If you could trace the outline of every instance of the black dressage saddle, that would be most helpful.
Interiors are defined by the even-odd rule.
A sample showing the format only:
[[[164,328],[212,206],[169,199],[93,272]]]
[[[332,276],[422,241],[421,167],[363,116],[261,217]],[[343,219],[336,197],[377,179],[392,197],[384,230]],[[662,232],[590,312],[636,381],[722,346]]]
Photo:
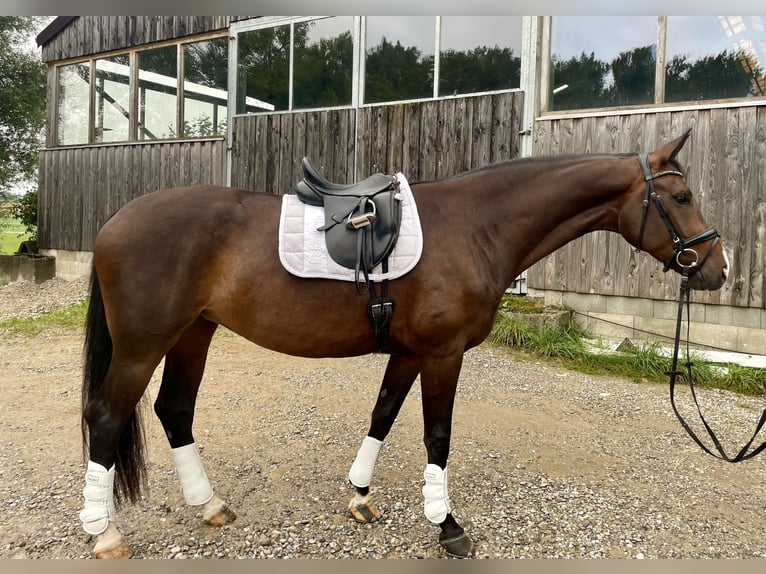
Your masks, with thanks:
[[[364,281],[368,283],[368,276],[374,267],[388,258],[396,243],[400,228],[402,208],[398,187],[399,183],[395,177],[377,173],[356,184],[345,185],[329,182],[317,172],[305,156],[302,160],[304,178],[295,186],[296,195],[306,204],[325,207],[325,224],[318,229],[325,232],[326,245],[330,256],[337,264],[356,271],[357,287],[360,283],[360,274],[364,275]]]

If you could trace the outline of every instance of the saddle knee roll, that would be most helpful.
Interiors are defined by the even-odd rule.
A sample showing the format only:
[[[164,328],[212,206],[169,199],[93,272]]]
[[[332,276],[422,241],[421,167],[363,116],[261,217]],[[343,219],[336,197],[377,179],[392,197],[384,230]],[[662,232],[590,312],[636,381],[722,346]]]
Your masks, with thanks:
[[[451,511],[448,492],[447,469],[442,469],[438,466],[434,464],[427,464],[424,474],[425,483],[422,489],[424,500],[424,513],[426,517],[431,523],[438,524],[443,522]]]
[[[173,459],[181,486],[185,502],[189,505],[195,506],[205,504],[213,498],[213,489],[204,470],[196,443],[192,443],[182,447],[171,449]]]
[[[82,492],[85,499],[85,504],[79,515],[86,533],[96,536],[104,533],[107,529],[110,521],[114,520],[116,513],[113,490],[114,485],[115,465],[107,470],[104,466],[89,460],[86,470],[85,480],[86,484]]]

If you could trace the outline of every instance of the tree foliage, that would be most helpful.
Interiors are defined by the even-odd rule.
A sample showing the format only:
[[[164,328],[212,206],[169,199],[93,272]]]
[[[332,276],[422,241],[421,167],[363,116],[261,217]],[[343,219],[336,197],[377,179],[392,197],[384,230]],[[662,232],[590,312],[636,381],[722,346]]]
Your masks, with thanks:
[[[553,95],[552,109],[557,110],[647,104],[654,103],[656,58],[655,46],[641,46],[621,53],[610,62],[601,61],[592,53],[564,60],[553,58],[553,89],[566,85],[565,89]],[[672,102],[744,97],[763,94],[764,70],[743,51],[726,50],[716,55],[706,56],[692,61],[686,56],[675,56],[668,63],[666,67],[664,102]]]
[[[8,189],[21,181],[31,179],[36,172],[38,161],[38,151],[42,144],[42,134],[45,123],[46,69],[38,55],[24,46],[30,36],[40,25],[36,18],[19,16],[0,16],[0,101],[0,189]]]

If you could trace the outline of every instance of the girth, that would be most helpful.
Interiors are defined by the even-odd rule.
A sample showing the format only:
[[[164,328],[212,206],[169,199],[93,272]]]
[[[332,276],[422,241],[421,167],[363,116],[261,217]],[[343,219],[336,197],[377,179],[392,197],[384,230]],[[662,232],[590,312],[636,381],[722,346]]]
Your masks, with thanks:
[[[395,177],[377,173],[356,184],[345,185],[329,182],[318,173],[305,156],[302,160],[304,178],[295,186],[296,195],[306,204],[325,207],[325,224],[317,230],[324,231],[326,247],[331,258],[340,265],[355,271],[355,283],[358,294],[369,293],[371,299],[368,305],[368,318],[376,334],[378,352],[389,352],[388,331],[393,311],[393,300],[387,295],[387,280],[382,280],[382,294],[378,296],[374,283],[369,276],[376,266],[381,265],[383,273],[388,272],[388,258],[395,247],[399,232],[402,214],[401,197],[398,191],[398,182]]]

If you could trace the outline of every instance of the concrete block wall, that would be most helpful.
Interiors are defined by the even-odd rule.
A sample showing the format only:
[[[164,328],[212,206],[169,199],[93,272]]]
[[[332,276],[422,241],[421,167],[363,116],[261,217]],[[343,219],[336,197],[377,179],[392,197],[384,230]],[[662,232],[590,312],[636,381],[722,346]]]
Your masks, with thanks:
[[[667,340],[662,337],[674,338],[678,305],[677,301],[662,301],[624,297],[529,289],[529,296],[543,298],[546,305],[559,306],[575,311],[574,318],[578,325],[588,333],[594,336],[618,340],[627,337],[633,340]],[[689,336],[691,342],[724,350],[757,355],[766,355],[766,310],[702,304],[692,304],[690,310],[691,322]],[[686,327],[684,323],[682,336],[686,336]]]
[[[82,276],[90,274],[92,258],[92,252],[85,252],[51,249],[40,249],[41,254],[55,257],[56,263],[56,277],[69,281],[75,280]]]

